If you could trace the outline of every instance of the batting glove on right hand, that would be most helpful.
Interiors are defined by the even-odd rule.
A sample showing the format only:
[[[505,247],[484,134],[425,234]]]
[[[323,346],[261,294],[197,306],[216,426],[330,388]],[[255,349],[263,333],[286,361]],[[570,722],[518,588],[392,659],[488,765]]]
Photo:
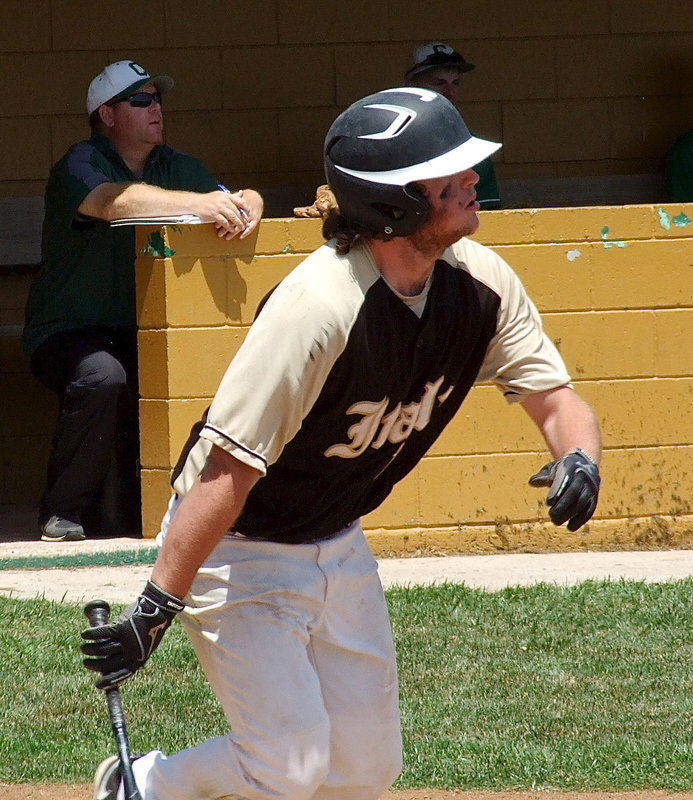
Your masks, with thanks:
[[[85,640],[80,649],[86,657],[83,661],[85,668],[101,673],[102,677],[96,683],[97,688],[106,690],[117,686],[136,672],[147,660],[158,646],[165,632],[185,605],[182,601],[162,590],[149,580],[144,590],[132,606],[128,607],[116,621],[100,626],[87,628],[81,635]]]
[[[601,480],[597,464],[578,447],[560,459],[547,464],[529,479],[529,485],[536,487],[550,487],[547,497],[547,503],[550,507],[549,514],[553,523],[558,526],[568,521],[567,528],[571,531],[576,531],[590,520],[596,508]]]

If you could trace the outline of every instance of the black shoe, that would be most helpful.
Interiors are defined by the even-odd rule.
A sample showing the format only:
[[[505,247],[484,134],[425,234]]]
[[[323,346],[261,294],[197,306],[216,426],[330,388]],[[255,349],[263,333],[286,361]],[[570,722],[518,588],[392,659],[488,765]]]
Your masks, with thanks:
[[[48,520],[40,525],[42,535],[40,540],[51,542],[80,541],[86,539],[83,527],[78,521],[74,521],[57,515],[52,515]]]

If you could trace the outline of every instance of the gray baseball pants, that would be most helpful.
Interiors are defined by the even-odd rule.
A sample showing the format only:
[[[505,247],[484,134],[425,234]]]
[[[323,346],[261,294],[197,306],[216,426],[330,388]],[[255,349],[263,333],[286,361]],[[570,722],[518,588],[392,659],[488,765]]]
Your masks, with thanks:
[[[401,770],[401,740],[395,655],[386,603],[373,557],[358,521],[331,539],[309,544],[280,544],[227,534],[200,570],[186,599],[188,606],[180,616],[209,681],[224,710],[229,726],[228,733],[167,757],[157,750],[135,762],[135,773],[146,800],[217,800],[228,797],[250,800],[377,800],[390,786]]]

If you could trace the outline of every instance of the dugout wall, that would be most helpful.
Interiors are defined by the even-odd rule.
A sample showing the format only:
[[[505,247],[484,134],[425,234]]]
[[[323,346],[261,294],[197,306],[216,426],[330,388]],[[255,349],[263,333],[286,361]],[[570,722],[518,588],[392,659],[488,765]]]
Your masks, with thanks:
[[[604,433],[603,489],[597,514],[584,533],[574,534],[546,523],[543,492],[527,487],[526,479],[549,458],[542,439],[520,407],[508,406],[494,386],[476,386],[449,428],[419,466],[395,490],[382,507],[364,519],[370,543],[377,554],[404,552],[657,548],[693,545],[693,268],[693,204],[681,206],[632,206],[617,208],[545,209],[485,212],[477,239],[498,251],[516,269],[542,313],[547,332],[563,354],[579,392],[596,408]],[[208,405],[229,360],[241,342],[261,297],[321,241],[319,220],[276,219],[263,221],[257,235],[240,243],[220,240],[209,225],[138,229],[138,286],[144,526],[147,537],[155,535],[170,495],[169,474],[191,425]]]
[[[370,92],[401,83],[410,50],[423,41],[442,38],[457,47],[477,69],[462,76],[461,108],[473,132],[505,144],[494,159],[505,206],[588,205],[662,201],[662,158],[678,134],[690,127],[693,116],[693,39],[690,2],[669,3],[665,8],[655,0],[442,0],[427,4],[416,0],[341,0],[257,0],[253,2],[206,0],[127,0],[108,4],[71,0],[4,0],[0,5],[0,96],[0,198],[12,199],[2,211],[22,215],[40,213],[40,200],[49,170],[70,144],[88,134],[85,99],[88,83],[108,62],[133,57],[154,71],[171,73],[177,85],[165,101],[167,137],[172,144],[201,158],[226,185],[264,188],[269,216],[290,216],[293,206],[309,202],[315,185],[322,182],[322,141],[329,124],[346,105]]]

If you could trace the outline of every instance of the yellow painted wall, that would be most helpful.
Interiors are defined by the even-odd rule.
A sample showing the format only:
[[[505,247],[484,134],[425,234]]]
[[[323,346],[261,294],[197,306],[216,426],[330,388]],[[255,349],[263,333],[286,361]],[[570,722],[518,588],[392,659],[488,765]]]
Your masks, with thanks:
[[[477,239],[497,250],[517,270],[542,313],[548,333],[563,354],[579,392],[596,408],[604,433],[603,489],[598,512],[586,531],[575,535],[546,523],[544,493],[527,487],[526,479],[549,458],[541,437],[519,407],[508,407],[495,386],[476,386],[453,422],[415,471],[400,484],[382,506],[364,520],[375,553],[411,552],[579,549],[685,546],[693,544],[693,224],[693,204],[682,206],[641,206],[484,212]],[[264,220],[256,238],[236,243],[219,240],[209,225],[138,229],[138,286],[140,323],[143,504],[145,535],[155,535],[169,496],[168,476],[189,429],[210,400],[264,293],[322,241],[318,220]]]
[[[693,118],[691,4],[685,0],[662,7],[656,0],[438,0],[433,4],[414,0],[349,0],[259,0],[255,2],[196,0],[193,14],[188,0],[123,0],[110,4],[71,0],[4,0],[0,5],[0,74],[8,77],[0,83],[0,195],[41,195],[51,164],[87,132],[85,97],[89,81],[111,60],[134,57],[153,70],[170,72],[178,83],[164,104],[169,142],[198,156],[229,185],[312,186],[321,181],[321,148],[325,131],[338,112],[360,96],[401,82],[408,54],[419,42],[442,38],[454,44],[477,68],[462,77],[463,112],[475,133],[505,142],[496,159],[500,178],[576,176],[659,172],[666,149]]]

